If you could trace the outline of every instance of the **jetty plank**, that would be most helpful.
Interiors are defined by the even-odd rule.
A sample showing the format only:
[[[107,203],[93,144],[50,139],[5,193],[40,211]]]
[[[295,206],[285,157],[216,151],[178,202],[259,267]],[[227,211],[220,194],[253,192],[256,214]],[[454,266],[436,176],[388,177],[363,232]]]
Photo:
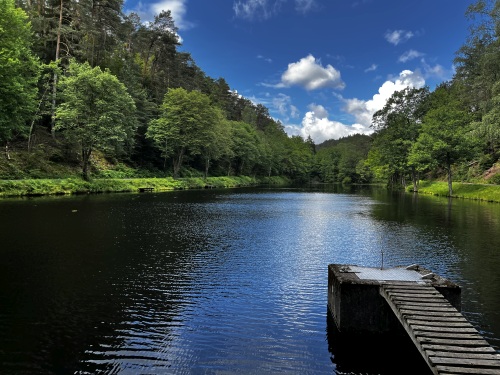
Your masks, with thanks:
[[[462,333],[472,333],[479,334],[477,330],[473,327],[469,325],[469,327],[442,327],[432,326],[420,325],[416,325],[409,323],[411,324],[413,329],[419,331],[445,332]]]
[[[415,319],[407,318],[407,322],[412,325],[419,325],[433,327],[446,327],[444,328],[452,327],[463,328],[470,327],[470,323],[466,321],[447,321],[443,319],[444,320],[438,321],[432,321],[421,319]]]
[[[467,355],[467,353],[485,353],[489,354],[496,353],[495,349],[489,346],[471,347],[462,346],[440,345],[424,344],[426,343],[422,344],[422,346],[425,350],[430,351],[445,351],[448,353],[454,353]]]
[[[493,360],[497,361],[500,359],[500,355],[495,353],[485,353],[465,352],[467,353],[461,352],[437,351],[428,350],[427,353],[430,357],[456,358],[465,359],[472,359]]]
[[[435,366],[439,374],[449,374],[466,375],[470,374],[477,375],[500,375],[500,371],[497,369],[470,368],[459,367],[441,366]]]

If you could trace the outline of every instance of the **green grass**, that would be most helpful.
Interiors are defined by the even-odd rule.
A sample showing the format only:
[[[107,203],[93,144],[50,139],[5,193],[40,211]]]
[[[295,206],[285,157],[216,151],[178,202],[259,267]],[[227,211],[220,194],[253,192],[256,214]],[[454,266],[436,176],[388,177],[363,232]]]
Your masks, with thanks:
[[[459,198],[478,200],[492,202],[500,202],[500,185],[484,184],[474,184],[454,182],[452,185],[453,189],[452,197]],[[448,196],[448,185],[446,182],[434,181],[421,181],[419,187],[419,193],[424,194],[429,194],[439,196]]]
[[[196,177],[176,179],[170,177],[164,178],[141,178],[119,179],[95,179],[88,181],[78,178],[52,179],[0,180],[0,197],[28,196],[51,195],[78,194],[122,192],[136,192],[141,188],[152,188],[156,191],[166,191],[188,189],[219,188],[231,188],[236,187],[251,186],[259,184],[284,184],[290,182],[283,178],[276,177],[260,179],[246,176],[232,176],[230,177],[210,177],[206,179]]]

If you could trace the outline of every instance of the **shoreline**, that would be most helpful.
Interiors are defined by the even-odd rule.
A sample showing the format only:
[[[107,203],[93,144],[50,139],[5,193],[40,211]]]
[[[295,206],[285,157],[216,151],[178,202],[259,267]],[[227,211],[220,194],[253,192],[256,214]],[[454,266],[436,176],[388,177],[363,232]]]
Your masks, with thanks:
[[[451,198],[458,198],[494,203],[500,203],[500,185],[488,184],[478,184],[470,183],[452,182],[453,192]],[[448,197],[448,186],[447,182],[435,181],[420,181],[420,182],[417,194],[424,194],[444,197]],[[408,190],[406,191],[414,193]]]
[[[179,190],[215,188],[232,188],[250,186],[255,186],[261,184],[270,184],[277,185],[289,183],[288,179],[281,177],[271,177],[259,178],[244,176],[227,176],[225,177],[208,177],[207,179],[194,177],[174,179],[172,177],[160,178],[103,179],[95,179],[88,181],[78,178],[52,179],[0,180],[0,198],[67,195],[110,193],[127,192],[138,192],[142,189],[151,189],[156,192]]]

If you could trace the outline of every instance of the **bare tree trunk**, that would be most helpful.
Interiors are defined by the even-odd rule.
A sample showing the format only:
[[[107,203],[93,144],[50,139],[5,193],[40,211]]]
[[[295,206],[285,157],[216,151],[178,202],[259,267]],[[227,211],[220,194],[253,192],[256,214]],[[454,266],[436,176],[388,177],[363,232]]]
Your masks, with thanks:
[[[90,158],[92,151],[91,147],[88,149],[82,148],[82,160],[83,158],[82,175],[84,179],[84,180],[88,181],[89,179],[89,172]]]
[[[180,168],[181,167],[184,153],[184,148],[182,148],[179,152],[177,157],[174,157],[173,160],[173,177],[178,179]]]
[[[10,143],[6,142],[5,149],[5,153],[7,160],[11,160],[9,150],[9,144]]]
[[[447,162],[447,171],[448,189],[448,196],[451,197],[452,197],[453,192],[452,185],[452,175],[451,164],[449,160]]]
[[[165,153],[163,169],[164,169],[165,172],[166,170],[167,160],[168,156],[167,152],[168,140],[167,138],[165,141],[165,148],[164,153]]]
[[[53,85],[52,94],[52,112],[51,131],[52,137],[55,138],[55,122],[56,118],[55,114],[56,110],[57,88],[58,78],[57,69],[54,73]],[[60,52],[61,36],[61,32],[63,16],[63,0],[61,0],[60,3],[59,20],[57,34],[56,52],[55,59],[57,65],[59,61]]]
[[[207,157],[205,161],[205,171],[204,175],[205,181],[208,177],[208,173],[210,162],[210,158]]]
[[[412,175],[413,189],[414,192],[418,192],[418,185],[419,175],[417,171],[416,171],[414,167],[412,167],[411,174]]]

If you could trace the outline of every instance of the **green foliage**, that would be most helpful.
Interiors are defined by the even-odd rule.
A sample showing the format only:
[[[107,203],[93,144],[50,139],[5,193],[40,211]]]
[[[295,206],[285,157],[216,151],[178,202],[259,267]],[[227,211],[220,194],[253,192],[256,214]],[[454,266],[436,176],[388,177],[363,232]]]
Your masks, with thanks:
[[[15,7],[14,0],[0,0],[0,131],[0,140],[6,142],[12,140],[15,136],[28,134],[27,121],[31,120],[36,108],[37,82],[40,70],[38,61],[31,51],[31,31],[27,16],[23,10]]]
[[[500,202],[500,186],[492,185],[463,183],[453,182],[453,197],[470,199],[493,202]],[[440,196],[449,196],[448,184],[445,182],[434,181],[432,182],[420,182],[419,193],[426,194],[430,194]]]
[[[214,152],[212,145],[217,137],[216,124],[222,120],[222,115],[210,103],[209,97],[197,91],[189,92],[182,88],[168,90],[161,107],[162,111],[160,118],[150,121],[146,136],[154,141],[156,146],[161,150],[165,160],[168,156],[173,155],[174,178],[178,176],[185,154],[197,155],[203,152],[207,155]]]
[[[460,161],[468,158],[472,156],[475,143],[471,135],[470,127],[471,119],[470,113],[465,109],[458,99],[457,93],[452,85],[447,84],[443,84],[434,91],[430,99],[430,109],[425,116],[422,125],[420,134],[416,142],[413,146],[410,158],[411,163],[415,165],[420,169],[440,167],[447,171],[449,188],[449,195],[452,196],[452,165]]]
[[[351,183],[364,183],[371,182],[372,178],[372,173],[366,161],[372,142],[372,138],[364,135],[354,135],[333,141],[333,140],[325,142],[317,147],[317,151],[314,158],[314,168],[313,173],[322,181],[332,183],[341,183],[345,180]]]
[[[72,60],[69,68],[68,75],[63,77],[59,84],[63,102],[58,106],[56,114],[57,118],[55,130],[63,130],[67,139],[78,144],[81,150],[83,162],[83,172],[84,178],[88,178],[88,168],[92,151],[96,149],[109,152],[116,152],[126,142],[131,142],[136,128],[135,105],[126,88],[119,80],[108,71],[103,71],[98,67],[92,69],[88,63],[79,64]]]

